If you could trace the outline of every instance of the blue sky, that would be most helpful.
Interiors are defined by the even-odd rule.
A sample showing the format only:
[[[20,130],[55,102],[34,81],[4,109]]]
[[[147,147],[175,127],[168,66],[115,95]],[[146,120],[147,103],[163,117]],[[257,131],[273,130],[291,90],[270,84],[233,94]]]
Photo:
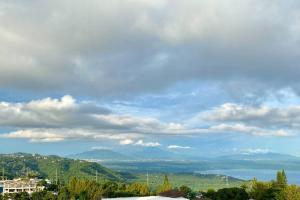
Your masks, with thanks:
[[[160,148],[170,151],[181,151],[188,154],[198,154],[204,156],[213,156],[246,152],[274,152],[298,155],[299,147],[300,108],[299,59],[300,24],[299,15],[300,3],[293,0],[283,2],[262,0],[231,1],[193,0],[189,1],[145,0],[105,0],[88,2],[64,0],[42,1],[30,0],[28,1],[0,1],[0,151],[5,153],[22,151],[64,155],[97,148],[112,148],[118,150],[133,148]]]

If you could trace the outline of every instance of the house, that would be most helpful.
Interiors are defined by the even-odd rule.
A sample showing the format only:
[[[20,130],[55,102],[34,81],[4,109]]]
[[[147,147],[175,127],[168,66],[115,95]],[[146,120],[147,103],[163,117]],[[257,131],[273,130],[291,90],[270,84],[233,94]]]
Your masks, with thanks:
[[[13,193],[26,192],[30,194],[34,192],[42,191],[45,188],[42,186],[38,186],[39,179],[22,179],[18,178],[20,179],[7,180],[1,181],[0,184],[0,192],[1,190],[3,194],[9,193]]]

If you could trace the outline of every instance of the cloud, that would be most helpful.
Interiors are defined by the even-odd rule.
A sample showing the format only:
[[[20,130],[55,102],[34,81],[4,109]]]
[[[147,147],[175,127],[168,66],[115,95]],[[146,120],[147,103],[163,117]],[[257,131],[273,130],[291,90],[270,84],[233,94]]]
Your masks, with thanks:
[[[257,136],[275,136],[282,137],[291,136],[295,134],[288,131],[280,129],[281,130],[272,130],[264,129],[257,127],[253,126],[249,126],[242,124],[219,124],[217,125],[212,126],[207,130],[210,132],[218,133],[216,132],[223,133],[229,132],[234,133],[239,133]]]
[[[161,146],[161,144],[157,142],[145,142],[142,140],[140,140],[135,143],[133,144],[136,146],[151,147],[156,147]]]
[[[270,152],[270,150],[268,149],[254,148],[256,149],[250,148],[245,150],[246,153],[255,154],[265,154]]]
[[[35,128],[52,129],[78,129],[97,130],[102,132],[113,132],[115,131],[124,133],[128,132],[141,133],[152,132],[165,133],[176,133],[177,129],[183,127],[182,125],[173,123],[164,123],[157,119],[148,117],[138,117],[130,115],[112,113],[112,111],[104,107],[102,107],[90,102],[78,102],[71,96],[66,95],[59,99],[48,98],[27,102],[18,103],[0,102],[0,124],[2,127],[13,128],[19,128],[23,129],[27,128],[31,129]]]
[[[108,108],[100,106],[92,102],[78,101],[71,96],[67,95],[60,99],[48,98],[26,102],[13,103],[7,102],[0,102],[0,125],[2,128],[11,129],[12,131],[0,134],[0,138],[15,138],[26,139],[32,142],[58,142],[66,140],[76,140],[80,139],[87,140],[116,140],[120,145],[159,146],[161,143],[155,142],[145,143],[143,139],[154,135],[177,136],[191,135],[210,134],[237,133],[258,136],[276,136],[281,137],[295,135],[295,130],[288,128],[275,129],[271,126],[266,128],[262,127],[257,124],[251,125],[246,119],[260,116],[263,122],[263,116],[269,116],[264,108],[257,111],[253,108],[242,108],[232,105],[224,105],[211,111],[207,111],[196,117],[214,122],[206,127],[199,127],[188,124],[169,122],[165,122],[156,118],[137,116],[119,113],[118,114]],[[286,110],[281,111],[276,114],[272,111],[272,117],[279,122],[279,116],[287,117],[296,123],[297,119],[291,119],[296,116],[298,110],[293,107]],[[216,114],[220,114],[219,119]],[[286,120],[281,120],[283,124]],[[239,110],[239,112],[234,111]]]
[[[166,148],[171,149],[189,149],[192,147],[188,146],[184,146],[174,145],[170,145]]]
[[[122,145],[127,145],[132,144],[135,142],[131,139],[123,139],[125,140],[121,140],[119,143]]]
[[[44,99],[31,101],[27,103],[18,103],[0,102],[0,125],[5,127],[22,128],[35,128],[40,127],[44,128],[75,127],[81,126],[84,124],[88,126],[96,127],[100,123],[92,115],[105,115],[110,113],[110,110],[107,109],[88,102],[84,102],[78,103],[76,101],[72,96],[67,95],[59,99],[46,98]],[[102,123],[102,127],[106,126]]]
[[[119,133],[106,133],[104,132],[102,133],[96,130],[78,129],[27,129],[23,130],[13,131],[8,133],[0,134],[0,138],[17,139],[26,139],[30,141],[31,142],[58,142],[70,140],[90,140],[94,141],[109,140],[123,141],[127,138],[132,138],[134,139],[142,137],[142,135],[133,134]]]
[[[227,103],[208,111],[200,113],[199,118],[206,121],[219,122],[246,123],[251,125],[263,127],[268,128],[278,129],[282,128],[289,129],[298,129],[300,126],[300,106],[296,105],[291,105],[278,107],[260,106],[256,106],[242,105],[231,103]]]
[[[157,1],[153,2],[136,0],[92,0],[88,2],[63,0],[51,1],[1,1],[0,6],[0,41],[1,45],[0,56],[0,86],[2,90],[11,89],[36,93],[47,91],[62,94],[98,96],[123,95],[140,94],[159,91],[170,86],[187,81],[209,81],[221,83],[222,88],[232,95],[238,93],[261,92],[289,87],[299,92],[298,76],[299,70],[295,63],[299,63],[299,47],[298,42],[300,38],[299,2],[294,0],[286,2],[261,0],[231,1],[203,0],[179,1]]]
[[[48,98],[26,102],[15,103],[5,102],[0,102],[0,126],[3,128],[12,129],[13,131],[0,134],[0,138],[21,138],[30,140],[32,142],[57,142],[65,140],[74,140],[78,139],[97,140],[105,139],[118,140],[121,145],[134,143],[134,139],[142,138],[156,134],[165,134],[163,135],[174,134],[188,134],[191,130],[187,129],[182,125],[175,123],[166,123],[155,118],[143,117],[121,114],[117,114],[106,108],[98,105],[92,102],[79,102],[71,96],[67,95],[60,99]],[[157,143],[142,143],[139,141],[136,145],[157,145]]]

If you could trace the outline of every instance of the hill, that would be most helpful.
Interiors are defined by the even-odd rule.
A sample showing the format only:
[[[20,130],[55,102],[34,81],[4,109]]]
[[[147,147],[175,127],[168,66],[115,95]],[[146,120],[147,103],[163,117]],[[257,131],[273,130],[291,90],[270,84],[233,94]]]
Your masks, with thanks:
[[[74,176],[82,178],[94,179],[97,170],[98,180],[104,180],[121,181],[125,178],[120,174],[109,169],[97,163],[71,159],[54,156],[46,156],[35,154],[16,153],[14,154],[0,154],[0,165],[1,169],[4,168],[5,174],[6,177],[11,178],[25,176],[25,175],[36,176],[43,178],[47,178],[51,180],[55,179],[57,172],[58,178],[62,181],[67,181],[70,177]]]
[[[139,160],[180,160],[184,157],[183,156],[176,153],[161,149],[162,148],[156,147],[146,147],[142,148],[138,148],[131,152],[132,156]]]
[[[158,160],[190,160],[195,158],[189,155],[176,152],[172,151],[165,150],[161,148],[157,147],[133,147],[129,148],[129,146],[125,151],[121,149],[118,150],[102,149],[93,150],[67,156],[70,158],[89,160],[108,161],[116,161],[145,160],[151,161]]]

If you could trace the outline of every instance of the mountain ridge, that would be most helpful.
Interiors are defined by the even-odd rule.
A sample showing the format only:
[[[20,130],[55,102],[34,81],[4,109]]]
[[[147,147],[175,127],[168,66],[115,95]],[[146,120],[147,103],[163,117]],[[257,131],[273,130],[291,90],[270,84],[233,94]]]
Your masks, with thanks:
[[[59,156],[51,155],[30,154],[26,153],[11,153],[9,154],[0,154],[0,167],[4,169],[6,178],[12,178],[26,176],[26,175],[35,176],[42,178],[54,179],[57,172],[59,177],[63,181],[67,181],[73,176],[84,178],[93,179],[95,176],[96,171],[97,171],[99,178],[103,180],[121,181],[125,178],[121,174],[99,164],[95,162],[89,162],[81,160],[76,160],[68,158],[64,158]]]

